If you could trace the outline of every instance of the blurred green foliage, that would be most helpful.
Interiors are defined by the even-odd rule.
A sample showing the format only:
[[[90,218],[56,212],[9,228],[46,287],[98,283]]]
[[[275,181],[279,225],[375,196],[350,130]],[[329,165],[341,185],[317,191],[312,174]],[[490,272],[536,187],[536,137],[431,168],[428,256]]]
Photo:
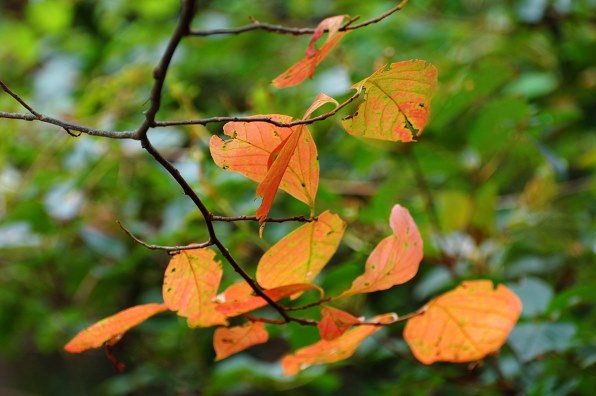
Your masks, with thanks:
[[[350,224],[341,248],[317,281],[333,294],[342,290],[360,273],[367,255],[388,230],[387,217],[396,201],[410,209],[423,233],[426,255],[417,278],[403,286],[346,301],[342,307],[358,315],[394,311],[404,315],[463,279],[487,278],[508,284],[524,302],[523,316],[501,353],[477,365],[418,364],[401,338],[401,326],[389,327],[365,343],[351,360],[329,366],[311,368],[294,378],[283,378],[277,359],[288,350],[315,341],[317,331],[293,325],[272,329],[272,342],[214,364],[210,329],[191,330],[172,315],[159,315],[129,333],[115,351],[130,367],[124,374],[116,375],[101,350],[70,357],[60,348],[79,329],[133,304],[160,301],[162,273],[169,257],[135,244],[116,227],[117,218],[143,239],[157,244],[179,244],[203,241],[207,235],[200,216],[175,183],[133,142],[69,136],[56,127],[0,118],[0,394],[154,395],[263,395],[286,391],[295,395],[472,394],[589,395],[596,386],[596,205],[596,61],[595,3],[591,0],[442,1],[418,0],[383,22],[349,34],[309,82],[278,92],[268,82],[301,57],[309,38],[253,32],[240,35],[184,39],[168,75],[160,119],[180,119],[233,114],[281,113],[299,117],[320,90],[341,99],[349,96],[349,86],[387,62],[419,58],[438,66],[440,86],[433,101],[431,122],[418,144],[392,144],[353,139],[340,128],[337,117],[311,127],[318,145],[322,179],[316,210],[334,209]],[[4,0],[0,5],[0,78],[40,112],[101,128],[133,129],[141,122],[152,82],[151,73],[174,26],[178,12],[178,1]],[[210,135],[221,133],[221,125],[150,131],[152,140],[178,168],[215,213],[229,215],[254,214],[254,183],[215,167],[207,150]],[[213,0],[201,2],[192,26],[203,29],[244,25],[250,15],[258,20],[294,26],[313,26],[326,15],[347,14],[371,18],[394,6],[392,1]],[[244,267],[252,272],[262,252],[297,225],[286,223],[267,226],[264,239],[258,239],[256,224],[217,224],[217,233]],[[306,206],[280,193],[271,215],[309,215]],[[1,94],[0,111],[24,111],[7,95]],[[236,280],[230,270],[224,282]]]

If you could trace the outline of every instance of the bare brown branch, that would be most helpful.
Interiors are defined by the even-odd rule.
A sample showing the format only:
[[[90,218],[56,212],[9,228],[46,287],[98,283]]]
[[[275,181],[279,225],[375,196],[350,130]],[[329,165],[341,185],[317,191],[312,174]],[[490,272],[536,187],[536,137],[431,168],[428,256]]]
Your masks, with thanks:
[[[166,251],[170,253],[178,252],[184,250],[189,250],[203,248],[213,245],[212,241],[207,241],[202,243],[198,243],[186,245],[176,246],[167,246],[150,244],[142,240],[136,236],[129,230],[118,220],[116,222],[123,231],[136,242],[149,249],[156,250],[162,250]]]

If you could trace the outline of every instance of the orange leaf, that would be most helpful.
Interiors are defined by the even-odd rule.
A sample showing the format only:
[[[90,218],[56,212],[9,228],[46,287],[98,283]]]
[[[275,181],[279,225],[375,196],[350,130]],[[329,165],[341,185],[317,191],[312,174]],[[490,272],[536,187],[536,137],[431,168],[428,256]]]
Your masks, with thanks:
[[[367,293],[390,288],[395,285],[402,284],[413,278],[417,272],[423,253],[423,243],[417,227],[408,210],[397,204],[392,209],[390,217],[390,226],[395,234],[382,240],[375,248],[367,260],[364,273],[353,281],[351,288],[339,296],[343,297],[359,293]]]
[[[132,307],[121,311],[109,317],[103,319],[89,327],[81,331],[65,345],[64,350],[70,353],[79,353],[88,349],[101,347],[104,343],[109,342],[113,344],[127,331],[131,328],[139,324],[155,314],[162,312],[168,309],[166,305],[162,304],[151,303]]]
[[[213,343],[216,354],[216,362],[229,356],[244,350],[254,345],[261,344],[268,341],[268,335],[263,322],[248,322],[241,326],[226,328],[221,327],[216,329],[214,335]]]
[[[234,284],[229,287],[215,299],[217,306],[217,310],[229,317],[235,316],[266,306],[267,302],[261,297],[255,295],[251,287],[246,282],[242,281]],[[274,301],[311,289],[316,289],[322,294],[322,290],[316,286],[308,284],[293,284],[265,290],[265,294]]]
[[[365,89],[364,100],[354,115],[344,118],[341,123],[348,133],[353,135],[376,139],[409,142],[416,136],[421,134],[428,120],[430,109],[430,101],[437,84],[437,72],[434,66],[421,60],[412,60],[390,64],[388,68],[382,68],[367,78],[352,86],[358,90]]]
[[[288,140],[293,131],[297,131],[299,127],[289,128],[281,128],[265,122],[230,122],[224,125],[224,133],[232,139],[224,141],[215,135],[210,139],[210,150],[215,163],[224,169],[240,173],[252,180],[260,183],[264,180],[270,166],[279,155],[282,147],[281,143]],[[288,171],[283,174],[279,187],[297,199],[313,207],[319,180],[319,166],[316,146],[308,129],[304,127],[302,133],[302,138],[298,140],[294,155],[290,159],[287,167]],[[287,123],[293,121],[289,116],[273,114],[267,116],[277,121]]]
[[[404,330],[404,338],[410,347],[415,357],[424,364],[430,364],[437,361],[458,362],[469,362],[481,359],[487,355],[496,351],[502,346],[519,317],[522,307],[519,298],[503,284],[494,289],[491,280],[464,281],[456,290],[448,292],[429,302],[425,313],[408,320]]]
[[[359,319],[348,313],[339,309],[328,306],[324,306],[321,311],[322,317],[317,326],[319,330],[322,339],[329,341],[335,339],[343,334],[353,325],[360,323]]]
[[[281,364],[286,376],[294,375],[308,367],[313,365],[336,362],[349,358],[364,340],[364,339],[380,330],[381,326],[363,325],[347,331],[342,335],[330,341],[325,340],[321,340],[309,346],[300,349],[294,353],[286,356],[282,359]],[[375,317],[371,319],[372,322],[389,323],[396,319],[396,315],[392,313]]]
[[[306,51],[306,56],[283,73],[274,79],[272,83],[276,88],[284,88],[294,86],[300,84],[304,79],[312,77],[316,68],[323,60],[337,43],[347,32],[338,32],[342,22],[346,15],[341,15],[327,18],[320,23],[315,30]],[[318,51],[315,47],[315,43],[322,35],[325,30],[328,30],[327,40]]]
[[[326,211],[319,216],[317,221],[304,224],[282,239],[264,253],[257,267],[256,277],[259,284],[266,288],[271,288],[296,283],[311,283],[326,264],[337,249],[345,229],[345,224],[339,216]]]
[[[281,150],[278,146],[271,155],[278,154],[273,160],[270,156],[268,160],[268,170],[266,175],[257,188],[256,191],[257,196],[263,197],[263,201],[257,210],[256,215],[261,225],[260,233],[262,233],[264,226],[264,221],[268,214],[281,181],[296,150],[299,143],[303,138],[302,137],[304,131],[308,132],[307,128],[303,125],[299,125],[297,129],[292,131],[291,135],[280,144]],[[320,92],[305,113],[304,118],[308,118],[312,112],[327,103],[333,103],[337,106],[337,102],[332,98]],[[301,161],[301,165],[308,165],[305,161]],[[312,140],[312,137],[307,137],[306,140]]]
[[[171,311],[176,311],[179,316],[186,317],[190,327],[207,327],[221,324],[226,325],[227,321],[225,316],[216,310],[216,304],[213,300],[216,296],[223,272],[220,261],[214,260],[215,252],[207,247],[203,249],[183,250],[171,259],[165,273],[163,285],[163,295],[165,303]]]

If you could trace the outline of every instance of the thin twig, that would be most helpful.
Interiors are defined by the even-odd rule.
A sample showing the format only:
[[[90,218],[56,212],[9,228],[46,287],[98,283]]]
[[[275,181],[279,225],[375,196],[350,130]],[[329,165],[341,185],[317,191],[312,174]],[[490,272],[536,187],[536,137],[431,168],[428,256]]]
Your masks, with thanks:
[[[324,120],[335,115],[340,110],[348,105],[359,97],[360,92],[357,92],[331,111],[315,117],[293,121],[288,123],[278,121],[266,116],[260,116],[238,117],[231,116],[219,117],[213,117],[201,119],[187,120],[157,121],[152,125],[156,127],[183,126],[184,125],[206,125],[210,123],[235,122],[265,122],[280,127],[293,127],[299,125],[305,125],[312,124],[319,121]]]
[[[331,298],[327,297],[329,298],[323,298],[313,302],[312,303],[304,304],[300,306],[290,307],[285,307],[286,312],[287,311],[295,311],[302,310],[313,307],[321,305],[323,303],[327,302],[331,300]]]
[[[166,251],[170,253],[184,250],[188,250],[204,248],[213,245],[212,241],[207,241],[202,243],[198,243],[186,245],[176,246],[166,246],[150,244],[144,241],[137,237],[129,230],[118,220],[116,220],[117,223],[122,230],[130,237],[136,242],[149,249],[156,250],[162,250]]]
[[[253,18],[251,18],[252,23],[250,24],[235,28],[223,29],[199,30],[192,30],[188,35],[203,37],[217,35],[238,34],[250,31],[261,30],[276,33],[294,35],[309,35],[315,33],[315,28],[303,28],[291,27],[260,22]],[[403,0],[402,2],[393,8],[379,16],[353,26],[353,22],[359,17],[352,18],[341,27],[340,26],[339,31],[347,31],[354,30],[379,22],[384,19],[403,8],[407,4],[408,0]]]
[[[264,222],[274,223],[291,222],[309,222],[316,221],[318,217],[292,216],[294,217],[276,218],[265,218]],[[258,218],[255,216],[232,216],[228,217],[224,216],[212,215],[211,218],[212,221],[226,222],[249,221],[258,221]]]
[[[145,115],[145,119],[136,132],[138,139],[147,134],[148,129],[153,127],[155,122],[155,117],[161,106],[161,100],[162,92],[169,66],[176,50],[183,37],[189,34],[191,21],[194,15],[196,0],[183,0],[179,20],[177,25],[158,64],[154,70],[153,75],[154,82],[150,96],[150,106]]]
[[[363,321],[357,324],[358,325],[384,326],[389,325],[395,324],[401,322],[406,321],[412,318],[420,315],[424,313],[428,309],[428,305],[424,305],[424,306],[413,312],[402,316],[397,316],[396,314],[396,319],[392,321],[386,322],[375,322]]]
[[[0,88],[11,96],[18,102],[33,115],[39,118],[41,115],[30,106],[18,95],[9,88],[4,82],[0,80]]]

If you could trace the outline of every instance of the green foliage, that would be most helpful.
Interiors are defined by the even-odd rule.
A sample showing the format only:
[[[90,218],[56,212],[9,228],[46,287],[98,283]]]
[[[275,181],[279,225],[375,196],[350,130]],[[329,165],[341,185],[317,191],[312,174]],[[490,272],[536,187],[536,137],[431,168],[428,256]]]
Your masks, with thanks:
[[[289,349],[282,341],[214,364],[210,330],[192,331],[181,321],[157,317],[126,336],[127,342],[115,348],[130,370],[116,376],[101,352],[81,357],[66,356],[60,349],[75,331],[124,308],[158,300],[161,293],[161,278],[169,257],[134,244],[114,223],[117,218],[143,239],[158,244],[180,244],[206,240],[205,224],[176,184],[141,151],[138,142],[122,142],[88,137],[72,138],[56,127],[2,119],[0,131],[0,390],[49,394],[273,394],[286,389],[295,394],[500,394],[513,389],[529,395],[591,394],[594,390],[596,305],[595,241],[596,151],[594,119],[596,76],[591,1],[571,2],[455,2],[444,5],[428,1],[414,1],[390,19],[344,37],[342,47],[321,65],[313,80],[291,90],[277,91],[268,82],[300,57],[309,39],[258,32],[184,41],[171,68],[164,93],[163,120],[232,114],[281,113],[299,117],[318,91],[347,98],[350,81],[358,81],[384,64],[419,57],[437,65],[440,85],[432,105],[431,120],[416,146],[348,139],[335,120],[314,125],[311,130],[318,145],[322,171],[317,210],[334,209],[350,223],[342,245],[319,280],[327,290],[345,290],[386,230],[386,216],[395,201],[411,209],[425,240],[425,257],[417,279],[397,289],[348,300],[343,308],[357,312],[411,311],[436,293],[453,287],[459,278],[485,277],[504,282],[521,296],[524,306],[521,322],[500,354],[481,367],[417,364],[401,339],[401,328],[382,329],[349,362],[309,370],[295,378],[284,378],[276,361]],[[58,0],[31,2],[7,1],[0,6],[0,77],[39,111],[99,127],[128,129],[140,124],[151,84],[151,72],[177,19],[178,1],[127,2]],[[211,134],[221,134],[221,125],[150,131],[150,136],[215,212],[226,215],[254,214],[254,184],[213,164],[207,149]],[[261,21],[310,27],[333,14],[374,16],[393,6],[393,2],[247,1],[213,2],[199,11],[192,26],[203,28],[245,25],[249,14]],[[217,224],[218,234],[251,272],[263,251],[299,225],[269,225],[263,240],[257,238],[257,224]],[[294,349],[314,342],[318,330],[292,325],[279,331]],[[304,205],[280,193],[270,215],[306,214]],[[0,111],[21,111],[12,98],[1,94]],[[437,219],[427,205],[432,197]],[[236,281],[229,273],[223,283]]]

